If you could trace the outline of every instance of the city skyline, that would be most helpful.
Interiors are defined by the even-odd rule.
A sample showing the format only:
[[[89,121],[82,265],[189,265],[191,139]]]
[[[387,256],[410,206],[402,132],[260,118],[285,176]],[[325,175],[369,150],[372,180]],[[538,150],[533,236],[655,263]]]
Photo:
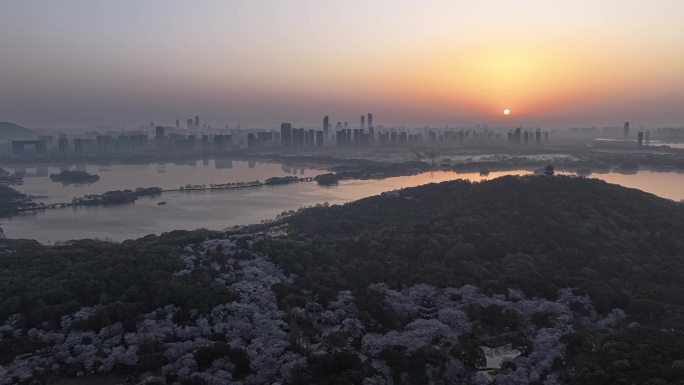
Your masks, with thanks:
[[[216,2],[154,1],[103,3],[70,0],[57,3],[42,1],[0,1],[0,44],[3,48],[3,64],[0,70],[0,121],[11,121],[33,128],[91,128],[103,124],[136,126],[151,121],[170,126],[199,114],[205,122],[226,122],[246,128],[273,128],[285,120],[306,127],[319,127],[323,115],[357,124],[359,113],[373,110],[385,125],[430,126],[481,123],[552,127],[619,124],[628,119],[636,126],[684,125],[684,72],[684,34],[677,18],[684,13],[684,3],[675,0],[606,2],[578,1],[572,5],[532,0],[521,2],[488,1],[464,7],[462,2],[375,1],[369,4],[353,1],[335,5],[301,1],[284,4],[263,0],[251,2]]]

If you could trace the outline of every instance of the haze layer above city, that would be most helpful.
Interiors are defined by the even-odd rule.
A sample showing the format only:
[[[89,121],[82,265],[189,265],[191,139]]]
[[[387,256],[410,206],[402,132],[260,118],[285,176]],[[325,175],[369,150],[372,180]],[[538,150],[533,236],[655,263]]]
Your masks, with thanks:
[[[89,129],[103,125],[136,127],[153,121],[164,126],[198,113],[207,122],[252,128],[275,128],[285,120],[300,126],[319,126],[320,117],[328,114],[339,120],[353,120],[363,111],[375,111],[385,123],[412,126],[483,123],[505,126],[561,127],[612,124],[627,120],[643,126],[678,125],[684,121],[684,85],[683,2],[675,0],[643,1],[590,1],[558,2],[540,1],[373,1],[320,2],[308,1],[131,1],[103,2],[81,1],[5,1],[0,1],[0,45],[3,59],[0,74],[0,118],[36,129]]]

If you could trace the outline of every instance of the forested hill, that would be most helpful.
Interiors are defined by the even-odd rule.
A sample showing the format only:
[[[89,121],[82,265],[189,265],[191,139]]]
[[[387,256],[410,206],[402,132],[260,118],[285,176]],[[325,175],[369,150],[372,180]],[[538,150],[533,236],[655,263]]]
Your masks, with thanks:
[[[458,287],[464,284],[474,284],[492,292],[504,292],[509,288],[518,288],[532,296],[554,297],[559,288],[576,286],[589,294],[599,310],[607,311],[616,307],[623,308],[635,319],[672,326],[679,319],[684,300],[684,205],[646,193],[593,179],[559,176],[530,176],[526,177],[505,177],[481,183],[454,181],[401,190],[339,206],[315,208],[301,212],[290,219],[294,237],[267,246],[270,255],[288,270],[301,275],[304,283],[324,297],[342,288],[364,287],[374,282],[385,282],[398,287],[419,283]]]
[[[0,122],[0,142],[15,140],[20,139],[30,139],[36,137],[36,132],[32,130],[18,125],[13,123],[5,122]]]

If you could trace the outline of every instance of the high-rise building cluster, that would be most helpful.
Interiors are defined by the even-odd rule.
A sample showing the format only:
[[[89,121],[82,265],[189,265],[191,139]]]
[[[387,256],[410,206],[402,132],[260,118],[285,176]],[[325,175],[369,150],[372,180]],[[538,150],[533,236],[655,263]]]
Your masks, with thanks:
[[[189,130],[195,129],[196,130],[202,128],[200,123],[200,119],[199,116],[195,116],[193,120],[193,118],[188,118],[186,122],[186,128]],[[178,121],[177,124],[177,128],[179,128],[178,125]]]
[[[524,130],[519,127],[513,130],[509,131],[507,135],[507,139],[508,143],[515,144],[533,144],[540,145],[544,142],[548,142],[549,138],[549,132],[547,131],[542,132],[541,128],[533,131],[529,130]]]
[[[245,149],[278,148],[293,150],[303,148],[332,148],[395,147],[420,145],[495,146],[501,145],[542,146],[551,141],[551,132],[537,128],[492,129],[487,124],[478,124],[470,128],[407,128],[403,126],[391,126],[375,125],[373,113],[358,115],[356,122],[334,121],[327,115],[322,118],[321,126],[315,127],[297,127],[288,122],[281,123],[279,130],[267,129],[254,129],[240,130],[239,125],[232,129],[227,125],[225,129],[211,129],[210,125],[204,124],[201,130],[199,115],[187,120],[187,128],[179,127],[181,123],[178,119],[173,126],[144,125],[138,130],[126,130],[92,131],[76,136],[57,135],[43,135],[33,140],[15,140],[5,149],[15,155],[45,154],[49,156],[74,154],[79,155],[142,153],[190,154],[194,152],[207,153]],[[608,127],[575,127],[564,130],[553,130],[553,143],[567,143],[591,140],[600,145],[639,146],[650,145],[652,139],[678,140],[684,135],[684,128],[673,128],[663,127],[650,130],[640,127],[632,132],[629,122]]]
[[[360,116],[358,127],[353,127],[346,121],[339,121],[332,127],[329,115],[323,118],[322,129],[316,129],[294,128],[291,123],[282,123],[280,129],[280,141],[272,142],[283,147],[313,147],[324,146],[347,147],[380,146],[399,146],[422,143],[445,144],[488,143],[502,142],[504,135],[484,125],[478,125],[474,128],[468,129],[428,129],[407,129],[403,127],[391,127],[375,126],[372,113]],[[508,133],[508,143],[530,144],[531,143],[540,144],[549,140],[549,132],[538,129],[534,131],[529,131],[519,128]]]

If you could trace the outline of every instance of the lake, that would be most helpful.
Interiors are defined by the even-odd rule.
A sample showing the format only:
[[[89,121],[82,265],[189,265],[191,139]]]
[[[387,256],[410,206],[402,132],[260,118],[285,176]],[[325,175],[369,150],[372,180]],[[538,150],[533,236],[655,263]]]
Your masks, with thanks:
[[[377,180],[342,180],[338,186],[320,186],[313,182],[217,191],[185,192],[168,192],[154,198],[141,198],[135,204],[125,205],[55,209],[1,219],[0,224],[8,238],[33,238],[45,243],[84,238],[98,238],[119,241],[179,229],[205,228],[219,230],[236,225],[258,223],[286,211],[325,202],[339,204],[401,188],[458,179],[477,181],[508,175],[531,174],[525,170],[491,172],[486,178],[477,173],[461,173],[441,171]],[[110,165],[106,166],[82,165],[79,169],[100,175],[101,179],[94,184],[82,186],[65,186],[51,181],[48,175],[67,167],[54,166],[20,169],[26,174],[24,184],[16,187],[20,192],[47,197],[37,200],[45,202],[68,202],[75,196],[117,189],[156,186],[168,189],[187,184],[203,184],[245,181],[285,175],[314,176],[326,171],[309,168],[294,168],[280,164],[256,162],[208,160],[181,164]],[[632,176],[617,173],[595,174],[591,176],[629,187],[637,188],[673,200],[684,200],[684,174],[640,171]],[[165,205],[157,205],[164,200]]]

